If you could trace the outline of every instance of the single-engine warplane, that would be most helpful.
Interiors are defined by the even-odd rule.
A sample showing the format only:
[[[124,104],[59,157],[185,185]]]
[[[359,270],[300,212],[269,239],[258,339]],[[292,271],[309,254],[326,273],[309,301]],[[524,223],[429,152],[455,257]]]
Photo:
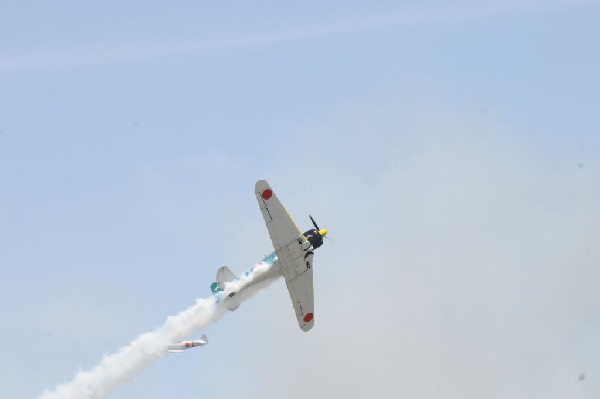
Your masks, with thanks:
[[[208,344],[208,340],[206,335],[202,335],[199,340],[185,341],[175,343],[168,345],[167,349],[169,352],[176,353],[183,352],[188,349],[195,347],[202,346]]]
[[[254,268],[245,274],[245,276],[255,273],[258,268],[262,268],[258,277],[245,284],[225,265],[217,271],[216,280],[211,286],[211,291],[218,301],[223,301],[228,310],[233,311],[238,308],[241,302],[239,295],[246,288],[273,277],[284,276],[290,297],[295,311],[300,328],[305,332],[310,330],[314,324],[313,267],[314,250],[321,246],[327,233],[327,229],[320,229],[313,218],[309,215],[314,228],[302,233],[298,228],[272,189],[266,181],[260,179],[255,186],[255,194],[275,250]]]

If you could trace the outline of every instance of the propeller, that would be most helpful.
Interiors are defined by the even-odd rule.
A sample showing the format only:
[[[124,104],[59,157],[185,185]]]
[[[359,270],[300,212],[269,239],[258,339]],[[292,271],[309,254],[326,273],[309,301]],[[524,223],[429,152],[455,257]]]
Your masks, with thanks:
[[[326,229],[320,229],[317,224],[313,217],[310,214],[309,217],[311,219],[312,223],[313,224],[315,228],[319,233],[322,237],[329,238],[325,236],[328,234]]]
[[[309,215],[310,220],[311,218],[312,223],[317,231],[321,230],[320,229],[315,221],[311,215]]]

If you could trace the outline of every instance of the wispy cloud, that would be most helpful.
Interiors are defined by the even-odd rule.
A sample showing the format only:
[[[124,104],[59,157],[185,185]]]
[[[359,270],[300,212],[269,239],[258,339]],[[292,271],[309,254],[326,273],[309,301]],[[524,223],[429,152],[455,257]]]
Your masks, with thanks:
[[[556,0],[554,1],[504,2],[495,3],[463,2],[416,9],[393,10],[389,13],[330,21],[325,21],[320,24],[311,26],[293,27],[286,30],[266,32],[240,32],[228,37],[200,37],[193,39],[154,40],[146,42],[131,42],[106,46],[98,45],[76,51],[14,55],[5,54],[0,56],[0,71],[24,71],[37,69],[105,65],[117,63],[139,61],[177,55],[201,53],[219,49],[238,48],[286,43],[388,28],[456,23],[468,20],[535,13],[566,7],[578,7],[593,4],[600,4],[595,0],[578,0],[572,1]]]

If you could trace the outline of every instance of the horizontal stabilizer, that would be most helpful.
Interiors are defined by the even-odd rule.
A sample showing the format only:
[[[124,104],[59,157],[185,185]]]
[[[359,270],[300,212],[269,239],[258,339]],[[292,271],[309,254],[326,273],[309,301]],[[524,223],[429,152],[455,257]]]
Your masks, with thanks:
[[[225,287],[225,283],[230,282],[236,280],[236,276],[227,266],[223,266],[217,270],[216,281],[218,286],[222,291]]]
[[[224,300],[224,304],[226,308],[230,311],[234,311],[239,308],[240,304],[240,302],[237,296],[235,297],[228,297]]]

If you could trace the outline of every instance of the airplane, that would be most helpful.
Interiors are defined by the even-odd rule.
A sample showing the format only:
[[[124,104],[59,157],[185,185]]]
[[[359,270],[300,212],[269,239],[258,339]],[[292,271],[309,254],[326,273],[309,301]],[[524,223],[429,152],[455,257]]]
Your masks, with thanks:
[[[314,219],[309,215],[314,228],[302,233],[298,228],[268,183],[264,180],[258,180],[255,186],[255,194],[275,250],[249,271],[244,273],[239,279],[227,266],[219,267],[216,277],[216,281],[211,284],[211,290],[217,301],[222,301],[228,310],[233,311],[237,309],[243,300],[242,293],[250,287],[274,277],[284,276],[300,329],[305,332],[309,331],[314,325],[313,264],[314,250],[322,246],[327,230],[319,228]]]
[[[179,353],[191,348],[201,346],[208,344],[208,340],[206,335],[202,335],[199,340],[187,341],[183,341],[176,343],[168,345],[167,350],[172,353]]]

